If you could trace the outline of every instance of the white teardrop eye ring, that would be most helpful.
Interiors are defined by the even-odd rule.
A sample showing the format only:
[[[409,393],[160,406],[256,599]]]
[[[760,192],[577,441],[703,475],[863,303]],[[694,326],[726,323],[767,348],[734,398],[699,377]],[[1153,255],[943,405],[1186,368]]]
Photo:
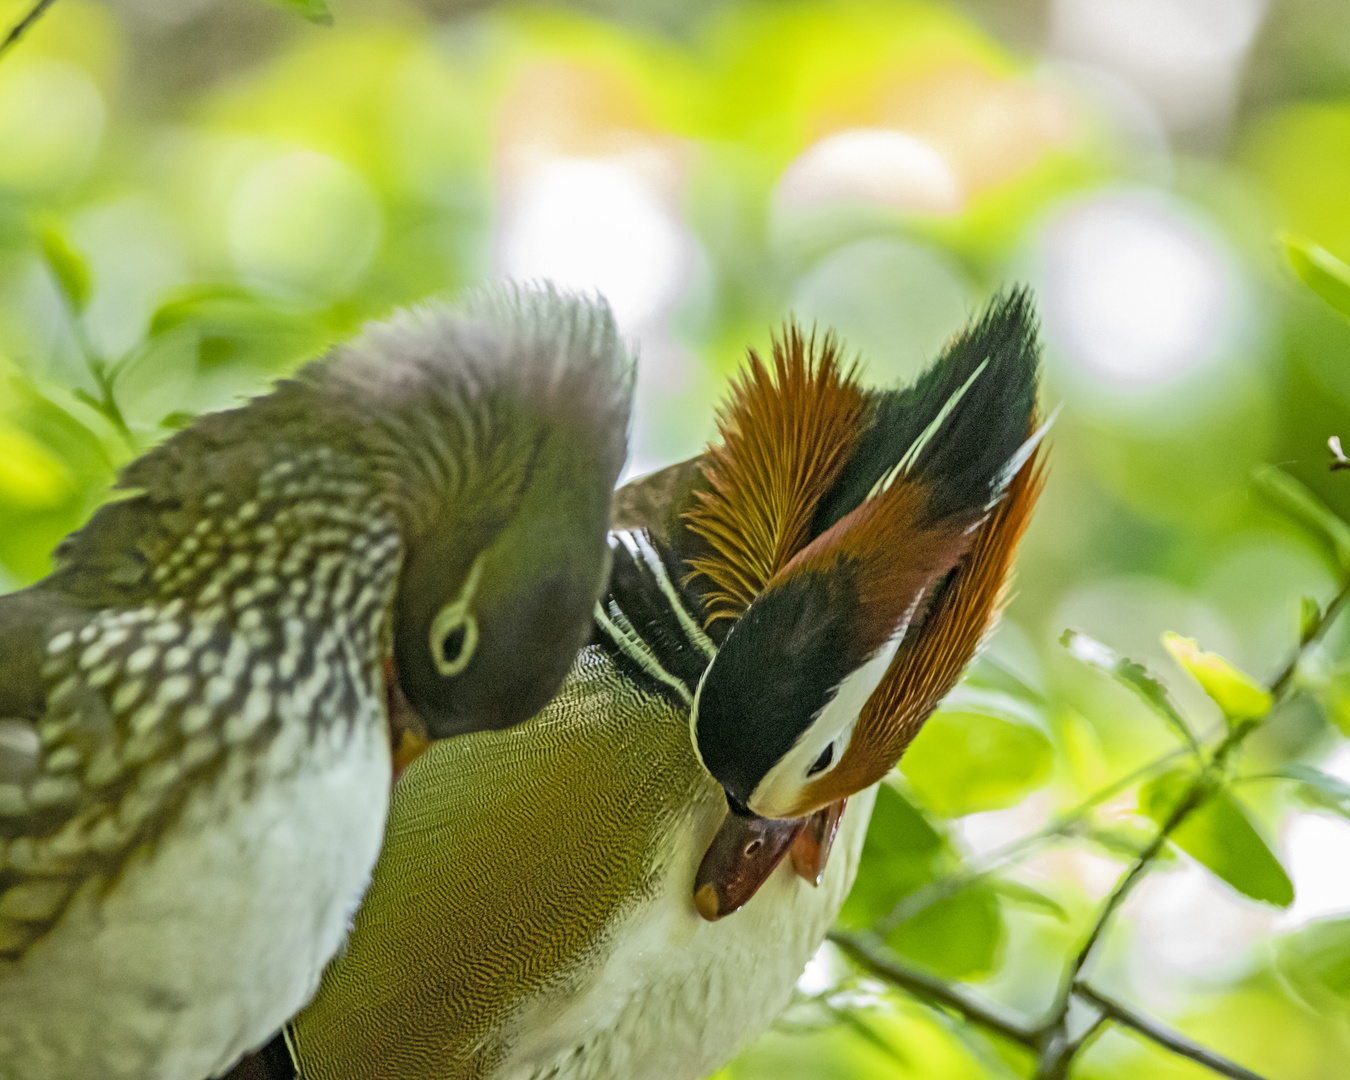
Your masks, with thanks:
[[[467,666],[476,647],[479,634],[476,620],[472,614],[458,605],[450,605],[440,613],[433,622],[430,634],[430,645],[434,662],[439,672],[447,678],[456,675]]]
[[[437,614],[431,625],[429,633],[429,647],[437,670],[445,677],[452,677],[463,671],[470,661],[478,643],[479,633],[477,622],[470,605],[483,570],[483,557],[481,553],[470,569],[458,596]]]

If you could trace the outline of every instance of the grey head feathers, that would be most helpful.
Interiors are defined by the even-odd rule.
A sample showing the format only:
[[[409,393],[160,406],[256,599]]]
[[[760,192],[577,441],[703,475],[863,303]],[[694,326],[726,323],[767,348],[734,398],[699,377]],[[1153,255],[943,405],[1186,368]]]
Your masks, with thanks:
[[[362,567],[372,515],[386,520],[397,541],[391,629],[400,685],[433,736],[522,721],[552,694],[584,637],[608,566],[605,538],[612,491],[624,458],[634,366],[604,302],[563,293],[549,286],[502,285],[478,290],[453,303],[428,303],[373,325],[242,407],[202,417],[127,467],[119,480],[129,496],[103,507],[56,551],[56,573],[35,588],[85,612],[180,598],[190,606],[225,565],[238,565],[241,580],[259,571],[255,559],[280,534],[305,548],[351,544],[330,556]],[[316,561],[289,559],[265,557],[267,579],[282,571],[312,573]],[[439,644],[430,640],[438,626],[447,632]],[[312,512],[312,530],[296,517]],[[221,538],[214,522],[233,530]]]
[[[401,312],[386,322],[368,324],[357,338],[296,374],[342,411],[354,406],[353,423],[371,423],[371,449],[382,450],[392,486],[403,488],[405,512],[415,515],[427,505],[425,494],[483,482],[475,473],[499,432],[529,415],[529,424],[564,424],[595,448],[599,460],[617,479],[626,451],[634,367],[604,299],[589,300],[551,287],[507,284],[471,290],[455,303],[427,302]]]
[[[54,573],[29,589],[0,597],[0,963],[20,955],[58,923],[67,901],[92,874],[109,875],[175,828],[192,792],[233,775],[244,801],[272,776],[302,769],[316,746],[377,748],[386,737],[392,699],[433,737],[508,725],[529,717],[554,694],[587,634],[610,560],[605,538],[613,487],[624,456],[633,368],[605,305],[541,288],[505,287],[402,314],[335,349],[240,408],[202,417],[127,467],[120,478],[126,496],[105,506],[57,548]]]

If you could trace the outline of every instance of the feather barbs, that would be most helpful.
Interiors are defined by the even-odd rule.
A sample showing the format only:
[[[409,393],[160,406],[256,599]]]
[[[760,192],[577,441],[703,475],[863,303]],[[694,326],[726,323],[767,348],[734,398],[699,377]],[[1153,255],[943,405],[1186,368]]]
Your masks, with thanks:
[[[690,530],[707,543],[710,553],[689,559],[691,578],[702,576],[712,585],[707,594],[708,622],[740,616],[771,579],[808,543],[813,514],[853,452],[870,405],[858,382],[856,364],[843,365],[838,340],[831,334],[806,336],[798,325],[790,321],[772,345],[772,369],[752,348],[746,373],[734,384],[732,398],[718,416],[720,443],[709,450],[704,468],[707,489],[697,492],[697,502],[684,516]]]
[[[1010,572],[1017,547],[1028,525],[1045,479],[1042,447],[1036,447],[1012,479],[1005,494],[976,529],[968,551],[935,596],[920,625],[911,629],[882,681],[864,707],[849,746],[836,767],[804,790],[803,812],[834,802],[882,779],[897,762],[922,725],[952,687],[992,631],[1008,595]]]

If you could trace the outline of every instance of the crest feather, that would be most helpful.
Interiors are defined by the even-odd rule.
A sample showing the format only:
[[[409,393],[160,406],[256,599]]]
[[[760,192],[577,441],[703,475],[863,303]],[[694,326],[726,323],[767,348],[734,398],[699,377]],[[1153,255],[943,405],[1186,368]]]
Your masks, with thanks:
[[[837,766],[806,791],[811,805],[823,805],[876,782],[889,771],[994,629],[1007,598],[1014,554],[1029,523],[1046,477],[1042,447],[1037,447],[1014,476],[1004,496],[977,529],[971,546],[917,629],[912,630],[862,711],[854,738]]]
[[[734,383],[731,400],[718,414],[720,443],[707,451],[704,470],[707,489],[696,492],[698,503],[684,514],[687,526],[708,545],[708,554],[690,558],[691,577],[704,576],[711,585],[706,595],[708,622],[740,616],[770,580],[810,539],[814,513],[854,451],[870,404],[857,379],[857,365],[842,366],[839,342],[833,334],[806,337],[797,323],[789,321],[773,342],[771,371],[754,349],[749,350],[747,371]]]

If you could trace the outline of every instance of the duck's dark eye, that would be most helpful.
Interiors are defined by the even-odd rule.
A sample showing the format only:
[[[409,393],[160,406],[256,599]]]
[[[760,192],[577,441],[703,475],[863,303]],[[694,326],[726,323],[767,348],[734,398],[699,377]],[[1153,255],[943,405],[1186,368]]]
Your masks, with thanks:
[[[814,763],[807,772],[807,777],[819,774],[829,767],[833,760],[834,750],[833,743],[826,746]]]
[[[467,631],[465,625],[460,625],[444,637],[441,644],[441,659],[444,664],[452,666],[456,664],[462,653],[467,637]]]

